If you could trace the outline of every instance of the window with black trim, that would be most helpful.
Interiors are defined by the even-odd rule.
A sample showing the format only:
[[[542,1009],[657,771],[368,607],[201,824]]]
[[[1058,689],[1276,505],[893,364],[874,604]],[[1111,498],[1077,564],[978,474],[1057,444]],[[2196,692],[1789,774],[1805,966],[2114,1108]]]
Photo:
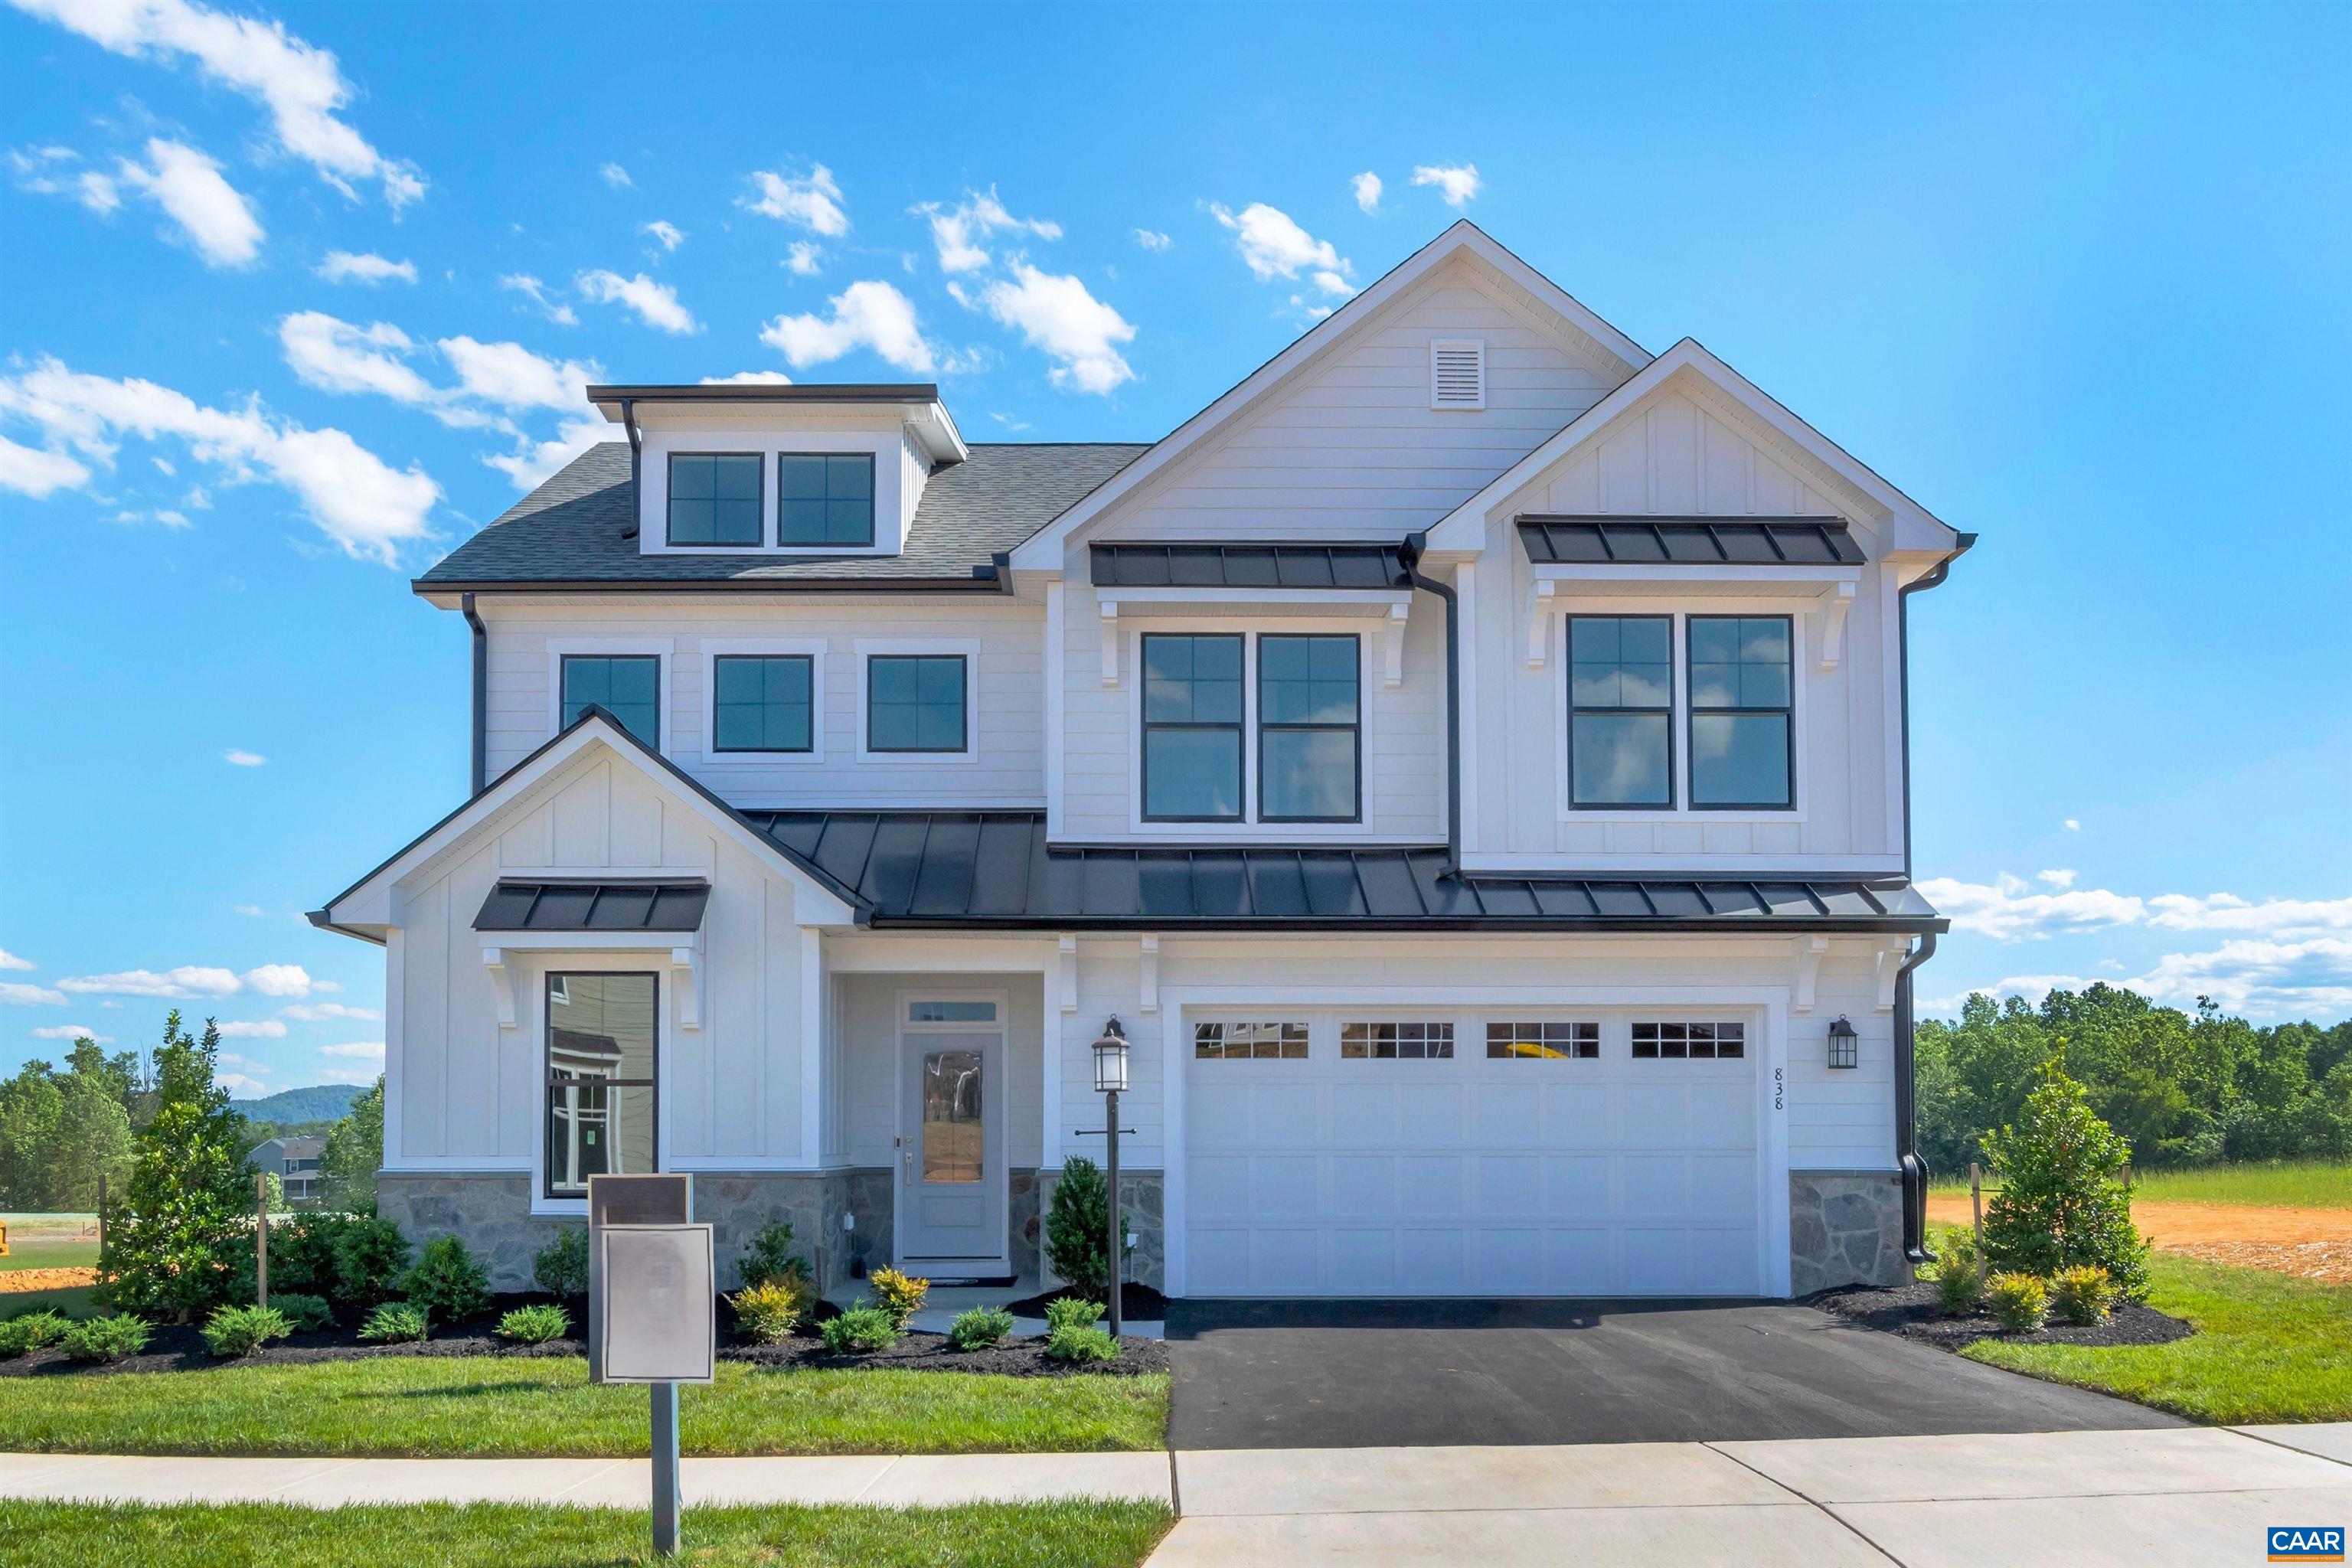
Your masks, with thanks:
[[[1142,806],[1145,818],[1168,821],[1238,821],[1244,814],[1244,637],[1237,634],[1192,635],[1150,634],[1142,637]]]
[[[1309,1053],[1308,1026],[1303,1022],[1223,1023],[1214,1022],[1195,1025],[1195,1056],[1206,1059],[1307,1059]]]
[[[547,1197],[583,1197],[593,1174],[646,1174],[658,1169],[656,1044],[659,982],[653,973],[551,973],[545,982],[544,1071],[546,1118],[542,1191]]]
[[[1360,814],[1361,750],[1359,639],[1349,635],[1263,634],[1257,638],[1259,820],[1273,822],[1334,822],[1357,820]]]
[[[761,525],[761,456],[756,453],[670,453],[668,459],[667,543],[674,546],[760,546],[763,543]]]
[[[1340,1057],[1344,1059],[1448,1059],[1454,1057],[1454,1026],[1451,1021],[1406,1021],[1390,1022],[1342,1023]]]
[[[562,725],[568,726],[589,706],[600,706],[610,711],[630,733],[656,750],[660,749],[660,658],[656,655],[563,655],[561,661]]]
[[[875,752],[962,752],[968,749],[968,663],[964,655],[874,655],[867,658],[867,751]]]
[[[1744,1025],[1738,1023],[1637,1021],[1632,1025],[1631,1055],[1635,1059],[1735,1059],[1744,1058]]]
[[[1600,1026],[1596,1021],[1520,1021],[1517,1022],[1489,1022],[1486,1026],[1486,1056],[1491,1059],[1596,1059],[1600,1053]]]
[[[804,752],[813,750],[814,721],[813,658],[807,655],[719,655],[713,657],[714,751],[721,752]]]
[[[1675,798],[1672,747],[1674,682],[1671,616],[1574,616],[1568,620],[1570,700],[1569,743],[1570,801],[1577,808],[1673,807]]]
[[[778,458],[778,544],[794,546],[869,547],[875,542],[875,456],[871,453],[779,453]]]
[[[1695,809],[1787,808],[1793,804],[1792,713],[1792,626],[1789,617],[1691,616],[1688,623],[1689,732],[1692,804]]]

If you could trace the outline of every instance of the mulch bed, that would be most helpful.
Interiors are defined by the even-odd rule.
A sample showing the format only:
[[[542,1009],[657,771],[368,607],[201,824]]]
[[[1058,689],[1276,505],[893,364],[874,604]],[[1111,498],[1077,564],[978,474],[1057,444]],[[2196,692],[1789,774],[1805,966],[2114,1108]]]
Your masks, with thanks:
[[[2010,1333],[1988,1313],[1948,1317],[1942,1310],[1932,1281],[1893,1288],[1850,1287],[1824,1291],[1804,1299],[1804,1303],[1863,1327],[1896,1334],[1953,1352],[1980,1339],[1991,1338],[2021,1344],[2072,1344],[2095,1346],[2156,1345],[2188,1338],[2195,1331],[2191,1324],[2141,1304],[2121,1304],[2100,1324],[2078,1328],[2052,1320],[2042,1330],[2028,1333]]]
[[[510,1344],[492,1332],[499,1318],[511,1308],[549,1301],[545,1296],[501,1295],[488,1311],[422,1342],[380,1344],[358,1340],[356,1316],[330,1331],[295,1335],[232,1362],[212,1356],[196,1325],[153,1325],[146,1352],[116,1363],[95,1365],[72,1362],[54,1347],[0,1361],[0,1376],[82,1375],[210,1370],[229,1366],[296,1364],[383,1358],[470,1358],[499,1360],[585,1355],[585,1342],[574,1336],[534,1345]],[[961,1352],[949,1348],[943,1335],[911,1331],[888,1352],[835,1357],[812,1331],[772,1347],[735,1342],[733,1313],[723,1299],[719,1305],[719,1358],[778,1370],[881,1368],[965,1372],[1016,1376],[1129,1375],[1170,1370],[1165,1347],[1156,1341],[1121,1338],[1121,1357],[1114,1363],[1074,1364],[1046,1359],[1043,1336],[1015,1340],[992,1349]],[[840,1309],[820,1302],[813,1315],[820,1320],[837,1315]],[[585,1304],[570,1303],[574,1324],[584,1328]]]
[[[1121,1301],[1123,1322],[1165,1322],[1167,1299],[1156,1289],[1129,1281],[1122,1284]],[[1006,1304],[1005,1310],[1017,1317],[1044,1318],[1049,1304],[1072,1296],[1098,1300],[1100,1294],[1088,1295],[1066,1286]]]

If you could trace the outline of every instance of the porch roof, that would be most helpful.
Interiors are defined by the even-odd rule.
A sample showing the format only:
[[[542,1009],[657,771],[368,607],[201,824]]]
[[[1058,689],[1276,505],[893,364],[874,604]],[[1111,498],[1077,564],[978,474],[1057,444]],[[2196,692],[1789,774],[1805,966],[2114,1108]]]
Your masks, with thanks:
[[[1478,873],[1447,878],[1443,847],[1048,845],[1042,812],[750,811],[741,814],[754,827],[871,905],[873,928],[1078,930],[1520,930],[1921,932],[1946,930],[1948,924],[1901,878],[1598,876],[1556,873]]]

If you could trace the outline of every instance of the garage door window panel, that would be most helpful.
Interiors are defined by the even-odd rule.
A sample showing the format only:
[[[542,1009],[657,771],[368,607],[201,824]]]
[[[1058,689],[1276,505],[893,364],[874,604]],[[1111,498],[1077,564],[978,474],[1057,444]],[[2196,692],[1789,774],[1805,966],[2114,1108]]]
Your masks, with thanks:
[[[1486,1056],[1491,1059],[1530,1060],[1566,1059],[1598,1059],[1600,1053],[1600,1025],[1591,1021],[1536,1021],[1532,1022],[1490,1022],[1486,1026]]]
[[[1454,1057],[1454,1028],[1451,1021],[1347,1022],[1341,1026],[1341,1058],[1354,1060],[1423,1060],[1450,1059]]]
[[[1742,1059],[1745,1054],[1744,1025],[1738,1023],[1669,1021],[1637,1021],[1632,1025],[1631,1056],[1638,1060],[1701,1059]]]
[[[1307,1060],[1309,1056],[1308,1026],[1303,1022],[1205,1022],[1194,1026],[1195,1057],[1200,1059],[1252,1060]]]

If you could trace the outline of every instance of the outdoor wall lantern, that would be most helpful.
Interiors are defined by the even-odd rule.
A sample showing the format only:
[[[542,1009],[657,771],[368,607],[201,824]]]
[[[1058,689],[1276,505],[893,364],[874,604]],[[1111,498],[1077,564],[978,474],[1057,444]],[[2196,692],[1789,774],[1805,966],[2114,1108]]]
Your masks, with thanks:
[[[1853,1068],[1858,1067],[1859,1035],[1846,1017],[1841,1015],[1830,1026],[1827,1033],[1828,1066],[1832,1068]]]
[[[1095,1069],[1095,1088],[1099,1093],[1115,1094],[1125,1091],[1129,1085],[1129,1047],[1119,1020],[1114,1015],[1107,1023],[1104,1034],[1093,1045]]]

